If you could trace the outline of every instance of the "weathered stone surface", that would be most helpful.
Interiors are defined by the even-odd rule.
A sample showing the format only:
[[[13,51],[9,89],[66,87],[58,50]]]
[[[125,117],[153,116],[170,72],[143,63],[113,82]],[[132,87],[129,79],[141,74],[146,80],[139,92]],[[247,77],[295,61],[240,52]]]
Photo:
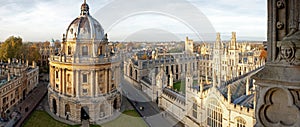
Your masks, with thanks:
[[[268,61],[264,69],[257,73],[253,78],[256,79],[256,84],[259,86],[258,89],[256,108],[256,114],[257,122],[256,126],[288,127],[295,126],[300,127],[300,109],[299,111],[300,101],[299,97],[300,89],[300,32],[299,30],[300,0],[268,0]]]

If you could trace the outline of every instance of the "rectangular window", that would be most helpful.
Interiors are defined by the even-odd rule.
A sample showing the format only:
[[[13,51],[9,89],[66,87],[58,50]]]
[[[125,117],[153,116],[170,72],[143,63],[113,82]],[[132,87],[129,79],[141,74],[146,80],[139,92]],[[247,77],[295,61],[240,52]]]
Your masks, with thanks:
[[[71,82],[71,78],[70,74],[67,74],[67,81],[68,83]]]
[[[71,55],[71,46],[68,46],[68,55]]]
[[[87,74],[83,74],[82,78],[83,76],[82,81],[83,83],[87,83]]]
[[[82,56],[87,56],[88,54],[88,47],[87,46],[83,46],[82,49]]]
[[[55,71],[56,80],[57,78],[58,80],[59,76],[58,71]]]
[[[83,89],[83,94],[86,95],[88,90],[87,89]]]
[[[197,119],[197,104],[195,103],[193,103],[193,117]]]

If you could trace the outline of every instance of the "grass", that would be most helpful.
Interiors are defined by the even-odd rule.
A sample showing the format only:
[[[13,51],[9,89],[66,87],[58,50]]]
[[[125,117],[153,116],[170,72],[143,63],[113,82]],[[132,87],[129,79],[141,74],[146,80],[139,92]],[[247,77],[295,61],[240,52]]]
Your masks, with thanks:
[[[147,127],[146,123],[143,120],[135,110],[126,110],[128,111],[124,111],[118,118],[114,120],[109,122],[102,125],[90,125],[90,127],[101,127],[101,126],[106,127],[116,127],[120,126],[125,127]],[[44,111],[37,110],[33,112],[30,117],[25,123],[23,127],[80,127],[80,125],[70,125],[57,121],[51,117],[48,113]]]
[[[183,81],[177,81],[179,82],[175,82],[173,85],[173,89],[179,92],[181,92],[185,93],[185,81],[181,82]],[[198,85],[198,81],[196,80],[193,81],[193,86],[197,86]]]
[[[100,126],[105,127],[147,127],[146,123],[144,121],[135,110],[126,110],[128,111],[124,111],[118,118],[114,120],[109,122],[102,125]]]
[[[74,126],[70,125],[57,121],[50,116],[47,112],[43,111],[41,111],[37,110],[33,112],[30,117],[26,122],[25,120],[25,123],[23,127],[78,127],[81,125],[76,125]]]
[[[181,81],[177,82],[173,84],[173,89],[174,89],[178,91],[182,90],[181,89]]]

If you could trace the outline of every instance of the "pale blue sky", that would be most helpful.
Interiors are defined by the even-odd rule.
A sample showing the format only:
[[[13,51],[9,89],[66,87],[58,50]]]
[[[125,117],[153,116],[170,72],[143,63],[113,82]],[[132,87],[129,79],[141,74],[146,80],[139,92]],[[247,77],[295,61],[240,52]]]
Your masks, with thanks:
[[[48,41],[52,39],[61,39],[71,21],[80,15],[80,7],[83,1],[84,0],[4,0],[0,0],[0,41],[4,41],[8,37],[13,35],[22,37],[24,41]],[[186,3],[193,5],[206,16],[214,28],[216,32],[221,32],[224,40],[228,40],[231,33],[233,31],[237,32],[238,39],[243,40],[266,40],[267,21],[266,0],[187,0]],[[86,0],[90,7],[90,13],[103,25],[105,32],[108,32],[111,41],[129,40],[132,35],[128,34],[124,35],[124,33],[133,33],[142,37],[143,34],[136,34],[136,32],[151,29],[159,29],[173,33],[177,33],[184,36],[186,33],[193,32],[188,29],[180,22],[170,18],[151,14],[141,15],[130,17],[112,27],[112,28],[105,23],[105,19],[101,19],[101,13],[110,13],[102,9],[116,1],[114,0]],[[134,9],[140,7],[140,6],[136,0],[124,0]],[[166,7],[176,4],[179,5],[183,3],[172,3],[170,2],[161,4],[163,5],[157,4],[155,5]],[[194,15],[187,12],[190,10],[179,10],[173,9],[179,12],[184,12],[184,14],[193,16]],[[116,6],[115,10],[122,11],[122,6]],[[177,36],[182,40],[185,38]],[[195,20],[191,18],[185,20]],[[159,36],[156,40],[160,40]],[[142,30],[137,28],[143,28]]]

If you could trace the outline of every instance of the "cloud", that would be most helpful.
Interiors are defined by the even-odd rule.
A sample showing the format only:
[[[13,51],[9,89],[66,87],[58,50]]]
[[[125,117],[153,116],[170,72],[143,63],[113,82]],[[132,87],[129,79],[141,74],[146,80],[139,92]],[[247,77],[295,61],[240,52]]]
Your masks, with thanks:
[[[232,31],[236,31],[238,36],[242,36],[246,39],[248,35],[248,40],[254,38],[255,40],[258,38],[266,41],[267,29],[267,5],[266,1],[262,0],[216,0],[212,1],[200,0],[190,0],[190,2],[200,9],[208,18],[211,22],[217,31],[223,33],[229,33]]]
[[[0,23],[0,41],[3,41],[11,35],[20,36],[26,41],[44,41],[49,40],[52,38],[61,39],[62,34],[66,31],[68,24],[80,14],[80,7],[83,1],[84,0],[6,0],[0,0],[0,16],[1,14]],[[224,33],[228,33],[232,31],[238,31],[237,36],[244,36],[266,38],[267,20],[266,5],[266,1],[262,0],[216,0],[212,1],[202,0],[188,0],[188,3],[187,3],[182,0],[182,2],[176,3],[169,2],[168,4],[160,5],[176,10],[182,4],[192,4],[205,14],[218,32]],[[93,0],[87,1],[90,7],[91,14],[95,13],[100,9],[108,5],[115,0]],[[168,29],[180,28],[180,24],[176,26],[172,25],[167,26],[165,23],[169,20],[159,20],[155,22],[159,26],[165,26],[170,28]],[[198,20],[193,18],[191,13],[187,10],[177,10],[180,13],[190,16],[189,20]],[[138,1],[131,0],[132,10],[139,6],[135,4]],[[148,15],[148,18],[144,18],[145,22],[150,18],[156,18],[152,15]],[[135,27],[143,27],[143,25],[147,25],[147,23],[141,23]],[[115,8],[116,11],[122,11],[122,5],[118,8]],[[120,32],[127,31],[121,29],[118,31]],[[99,17],[98,21],[104,20]],[[143,22],[143,20],[139,20],[138,22]],[[140,6],[148,6],[146,4]]]

